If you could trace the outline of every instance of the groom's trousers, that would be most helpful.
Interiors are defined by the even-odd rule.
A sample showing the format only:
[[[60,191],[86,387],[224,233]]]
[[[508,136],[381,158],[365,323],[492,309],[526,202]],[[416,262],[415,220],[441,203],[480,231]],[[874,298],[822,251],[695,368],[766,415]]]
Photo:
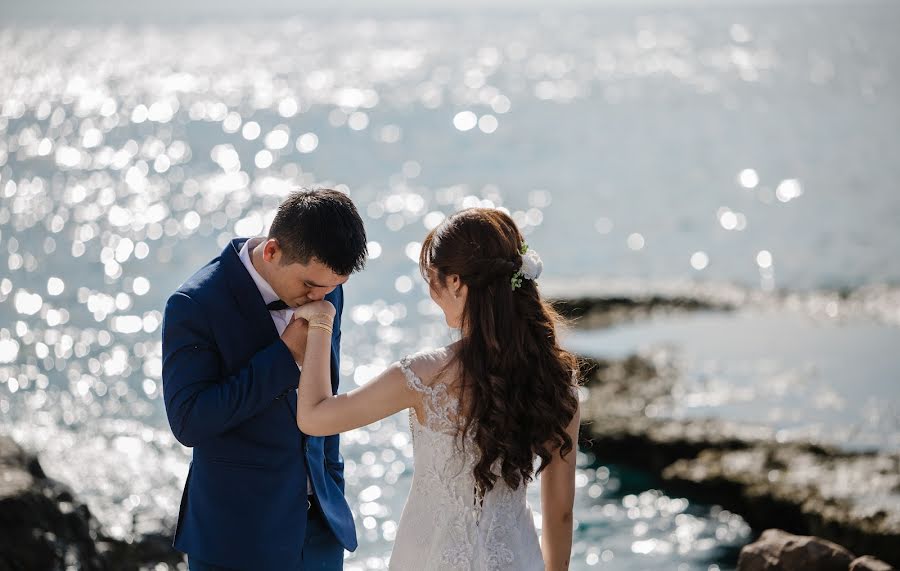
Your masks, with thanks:
[[[314,499],[310,498],[312,502],[308,514],[306,533],[302,555],[302,567],[294,571],[339,571],[343,569],[343,560],[344,550],[330,529]],[[200,561],[193,557],[188,556],[189,571],[252,571],[219,566]]]

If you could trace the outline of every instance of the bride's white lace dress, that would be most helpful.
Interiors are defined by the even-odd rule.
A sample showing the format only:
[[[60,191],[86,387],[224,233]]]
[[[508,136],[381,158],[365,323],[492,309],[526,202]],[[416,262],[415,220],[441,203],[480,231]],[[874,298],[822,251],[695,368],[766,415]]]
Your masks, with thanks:
[[[413,370],[408,356],[399,362],[410,387],[422,395],[424,418],[418,418],[414,410],[409,411],[414,450],[414,474],[410,493],[401,517],[389,568],[395,571],[497,571],[501,570],[542,571],[544,566],[531,510],[526,503],[525,486],[512,490],[500,478],[480,502],[476,497],[474,477],[472,471],[476,460],[474,443],[470,441],[462,453],[455,435],[458,401],[439,380],[427,386]],[[419,354],[415,360],[432,358],[433,354]]]

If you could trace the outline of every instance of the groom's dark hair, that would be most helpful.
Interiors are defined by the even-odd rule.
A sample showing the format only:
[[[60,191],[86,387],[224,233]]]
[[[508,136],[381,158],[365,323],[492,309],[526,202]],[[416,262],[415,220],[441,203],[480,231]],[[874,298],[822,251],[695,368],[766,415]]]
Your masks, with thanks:
[[[332,189],[304,189],[290,194],[279,206],[268,235],[270,239],[276,239],[283,252],[282,264],[301,263],[305,264],[314,259],[325,265],[337,274],[345,276],[363,268],[367,258],[367,239],[363,223],[354,204],[346,194]]]

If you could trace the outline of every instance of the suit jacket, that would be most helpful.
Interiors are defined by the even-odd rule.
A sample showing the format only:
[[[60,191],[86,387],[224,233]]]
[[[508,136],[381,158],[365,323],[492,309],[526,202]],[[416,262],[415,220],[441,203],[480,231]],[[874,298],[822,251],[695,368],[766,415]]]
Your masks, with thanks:
[[[162,333],[164,402],[170,426],[177,440],[194,451],[182,499],[174,543],[176,548],[206,562],[233,568],[271,570],[299,569],[307,521],[307,476],[333,534],[346,550],[356,550],[357,542],[352,515],[344,497],[343,461],[339,451],[339,436],[313,437],[304,434],[296,427],[296,389],[300,373],[291,353],[280,337],[256,286],[238,256],[245,238],[231,241],[218,256],[186,281],[169,299],[165,309]],[[340,321],[343,305],[343,289],[339,287],[326,297],[337,308],[331,351],[332,391],[337,392],[339,375]]]

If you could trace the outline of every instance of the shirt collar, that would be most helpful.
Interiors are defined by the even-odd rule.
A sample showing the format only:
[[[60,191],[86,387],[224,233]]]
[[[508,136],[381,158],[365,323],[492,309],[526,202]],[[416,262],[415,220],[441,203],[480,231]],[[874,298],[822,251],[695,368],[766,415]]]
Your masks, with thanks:
[[[263,299],[264,303],[268,304],[279,299],[278,296],[269,284],[258,272],[253,265],[251,258],[251,250],[263,241],[265,237],[256,237],[248,240],[244,243],[239,253],[240,259],[256,286]]]

